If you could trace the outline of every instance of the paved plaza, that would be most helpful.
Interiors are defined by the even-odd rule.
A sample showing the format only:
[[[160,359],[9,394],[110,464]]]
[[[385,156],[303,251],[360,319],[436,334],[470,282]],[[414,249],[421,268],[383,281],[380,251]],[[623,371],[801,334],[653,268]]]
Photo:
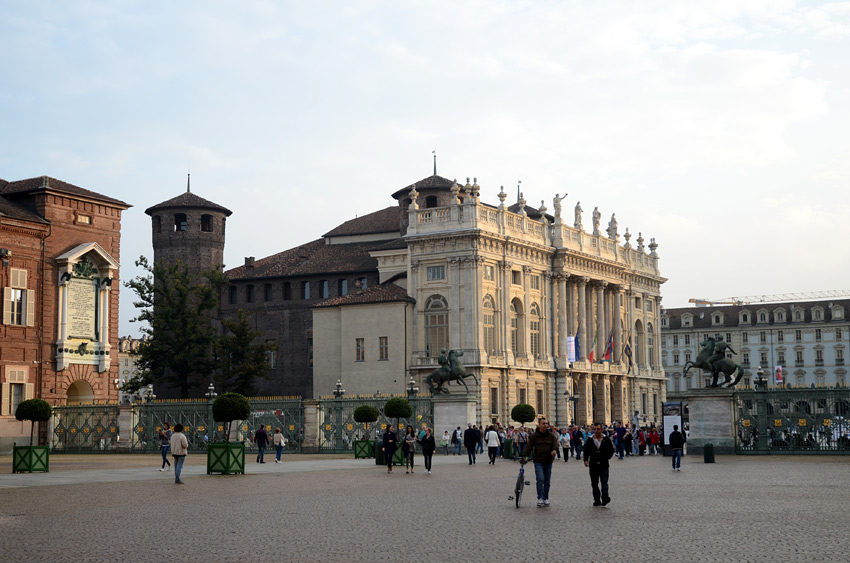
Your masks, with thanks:
[[[194,454],[184,472],[185,486],[174,485],[172,473],[159,473],[158,456],[51,456],[51,473],[12,475],[10,458],[0,458],[0,561],[195,561],[199,562],[272,561],[642,561],[850,561],[848,523],[850,457],[764,457],[718,456],[715,464],[704,464],[701,457],[685,457],[681,472],[670,471],[670,458],[644,457],[612,461],[610,508],[593,508],[587,470],[580,462],[556,460],[550,509],[535,508],[533,469],[529,466],[530,487],[519,511],[509,499],[519,464],[501,460],[491,467],[481,455],[476,466],[468,466],[465,457],[436,456],[430,477],[420,465],[412,476],[397,467],[390,476],[372,460],[354,460],[349,456],[290,456],[283,465],[249,463],[246,476],[206,476],[203,456]]]

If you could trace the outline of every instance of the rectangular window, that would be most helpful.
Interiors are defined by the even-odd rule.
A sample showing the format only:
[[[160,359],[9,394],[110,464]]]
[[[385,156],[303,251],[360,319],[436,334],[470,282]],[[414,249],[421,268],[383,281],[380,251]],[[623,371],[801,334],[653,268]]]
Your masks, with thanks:
[[[748,335],[746,332],[742,332],[741,335],[742,340],[742,344],[747,345],[748,343]]]
[[[321,283],[321,293],[322,299],[328,299],[329,295],[329,282],[326,280],[322,280]]]
[[[348,294],[348,281],[347,279],[343,279],[338,281],[338,295],[340,296],[344,296]]]
[[[20,403],[25,400],[25,385],[22,383],[11,383],[10,386],[10,393],[11,401],[9,414],[14,415]]]
[[[490,265],[485,265],[484,268],[484,280],[489,281],[494,281],[495,279],[494,270],[494,266]]]
[[[835,337],[836,341],[841,341],[843,338],[842,329],[838,328],[836,329],[835,330]]]
[[[527,391],[525,388],[521,388],[520,390],[519,388],[519,403],[522,404],[527,404]]]
[[[311,298],[310,295],[310,282],[308,281],[303,281],[305,282],[301,282],[301,298],[304,300],[308,300]]]
[[[673,346],[678,346],[679,344],[679,339],[678,335],[674,335],[673,338]]]
[[[540,276],[536,275],[532,275],[531,277],[530,275],[530,281],[531,289],[540,291]]]
[[[795,362],[797,367],[802,366],[803,366],[804,362],[803,357],[803,351],[796,351]]]
[[[835,350],[835,361],[836,365],[844,365],[844,360],[843,349],[839,348]]]
[[[691,354],[690,352],[686,352],[684,357],[686,363],[690,361],[691,361]]]
[[[498,388],[490,388],[490,412],[492,416],[498,416],[499,408],[499,397]]]
[[[647,413],[647,405],[648,407],[647,399],[647,395],[646,393],[642,393],[641,400],[642,411],[641,412],[645,414]]]
[[[307,347],[308,359],[307,357],[308,368],[313,369],[313,339],[308,337],[307,342]]]
[[[823,351],[821,350],[816,350],[815,352],[816,356],[815,360],[816,366],[823,366],[824,364]]]
[[[802,342],[802,331],[800,330],[795,330],[795,342],[799,343]]]
[[[542,389],[538,389],[536,393],[537,397],[537,416],[545,416],[544,401],[544,395]]]
[[[760,365],[764,366],[768,366],[767,353],[765,352],[761,352],[760,355]]]
[[[34,302],[35,292],[27,289],[28,271],[23,269],[10,268],[10,287],[3,288],[3,323],[9,325],[34,326],[35,309]]]
[[[673,363],[674,365],[678,365],[680,362],[680,356],[678,353],[674,353],[673,356]]]
[[[484,344],[485,350],[488,354],[492,354],[495,350],[495,314],[491,312],[493,309],[485,309],[485,313],[483,314],[484,326]]]
[[[445,266],[428,266],[426,269],[426,281],[436,281],[445,279]]]
[[[384,336],[379,337],[379,360],[388,360],[388,337]]]
[[[731,333],[726,333],[726,341],[727,343],[731,343],[732,339],[732,337]],[[703,339],[707,341],[707,337]]]
[[[781,366],[785,365],[785,355],[784,351],[779,351],[778,354],[778,364]]]
[[[635,297],[635,309],[641,310],[641,298],[639,297]],[[685,323],[684,322],[684,318],[683,320],[683,324],[687,324]]]
[[[365,361],[365,357],[364,338],[357,338],[355,345],[356,357],[355,361],[360,362]]]
[[[522,283],[522,272],[518,271],[513,271],[511,272],[512,278],[512,284],[515,285],[521,285]]]
[[[777,331],[777,340],[779,343],[783,343],[784,341],[784,335],[783,331],[779,330],[781,331]]]
[[[533,358],[537,358],[540,354],[540,324],[539,320],[532,320],[529,322],[530,334],[530,350]]]
[[[658,413],[658,396],[654,392],[653,397],[653,414]]]
[[[230,286],[229,291],[229,302],[232,306],[233,305],[238,303],[238,288],[234,286]]]
[[[745,367],[748,367],[749,365],[749,353],[743,353],[742,356],[742,362]]]
[[[91,217],[86,215],[77,215],[76,219],[76,223],[81,224],[91,224]]]
[[[277,369],[276,362],[276,350],[268,350],[266,353],[267,362],[270,369]],[[266,342],[271,342],[270,340]]]
[[[760,337],[760,344],[766,344],[767,342],[766,332],[765,331],[761,331],[760,334],[759,339]]]
[[[265,284],[264,287],[264,301],[268,302],[272,300],[272,285],[270,284]]]
[[[815,341],[818,342],[822,341],[822,330],[820,329],[816,329],[815,332]]]
[[[292,297],[291,284],[290,282],[284,282],[282,285],[282,294],[283,300],[291,300]]]
[[[254,287],[253,285],[249,285],[247,286],[246,287],[246,303],[253,303],[254,301]]]
[[[685,335],[684,338],[684,345],[686,346],[690,346],[690,335]]]

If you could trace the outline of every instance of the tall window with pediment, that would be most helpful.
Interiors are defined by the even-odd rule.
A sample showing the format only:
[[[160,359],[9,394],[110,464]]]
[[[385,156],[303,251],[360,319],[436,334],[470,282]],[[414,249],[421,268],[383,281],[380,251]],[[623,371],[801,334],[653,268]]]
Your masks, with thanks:
[[[533,357],[536,358],[540,355],[541,351],[540,342],[540,321],[539,308],[536,303],[531,306],[529,314],[530,344],[530,351]]]
[[[489,294],[484,298],[483,309],[484,345],[485,351],[489,354],[493,354],[495,351],[495,307],[493,298]]]
[[[444,297],[440,295],[433,295],[427,301],[425,307],[425,339],[426,351],[429,356],[439,356],[441,348],[448,348],[449,337],[448,330],[448,306]]]

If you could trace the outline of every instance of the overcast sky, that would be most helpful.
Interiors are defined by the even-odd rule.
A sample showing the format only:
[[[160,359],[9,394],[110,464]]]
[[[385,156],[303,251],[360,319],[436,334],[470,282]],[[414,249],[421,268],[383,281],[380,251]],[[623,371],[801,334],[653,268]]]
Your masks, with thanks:
[[[233,210],[227,229],[226,267],[240,266],[246,256],[263,257],[317,238],[345,220],[395,204],[389,194],[432,173],[431,150],[438,151],[438,174],[450,178],[478,177],[484,202],[495,204],[502,184],[514,202],[518,180],[530,205],[552,207],[552,196],[566,192],[565,211],[580,200],[587,216],[598,205],[605,223],[616,212],[620,228],[659,242],[665,307],[684,306],[689,298],[850,289],[847,228],[850,211],[850,3],[765,0],[550,2],[448,1],[238,2],[40,2],[2,0],[0,72],[0,177],[12,181],[46,174],[133,204],[123,218],[121,264],[124,281],[137,274],[132,263],[140,255],[152,256],[148,207],[182,193],[191,170],[193,192]],[[131,292],[122,287],[120,334],[135,334]]]

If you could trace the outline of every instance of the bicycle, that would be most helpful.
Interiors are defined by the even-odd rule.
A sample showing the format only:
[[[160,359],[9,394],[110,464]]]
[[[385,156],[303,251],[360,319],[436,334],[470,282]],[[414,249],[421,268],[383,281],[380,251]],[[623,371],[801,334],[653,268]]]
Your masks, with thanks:
[[[514,496],[508,496],[509,500],[515,500],[516,508],[519,509],[523,490],[525,485],[530,485],[530,481],[526,481],[524,475],[524,466],[527,460],[520,458],[520,468],[515,487]]]

